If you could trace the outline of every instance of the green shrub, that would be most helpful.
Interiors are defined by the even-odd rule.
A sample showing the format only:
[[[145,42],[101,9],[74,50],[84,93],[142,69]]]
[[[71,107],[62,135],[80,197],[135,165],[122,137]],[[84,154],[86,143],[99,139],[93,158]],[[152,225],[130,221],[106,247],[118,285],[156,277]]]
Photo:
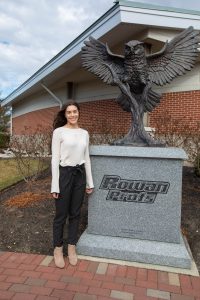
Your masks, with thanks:
[[[5,133],[0,133],[0,148],[7,148],[9,145],[10,139],[10,135]]]
[[[195,170],[195,174],[199,177],[200,177],[200,155],[199,153],[196,157],[194,165]]]

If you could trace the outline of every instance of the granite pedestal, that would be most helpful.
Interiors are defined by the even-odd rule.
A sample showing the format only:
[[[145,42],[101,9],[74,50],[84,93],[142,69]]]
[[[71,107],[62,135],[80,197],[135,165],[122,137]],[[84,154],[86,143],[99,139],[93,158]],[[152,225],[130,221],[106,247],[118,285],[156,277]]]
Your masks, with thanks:
[[[78,242],[77,247],[79,254],[124,260],[150,263],[185,268],[190,268],[191,264],[191,258],[180,231],[181,215],[182,171],[183,160],[186,159],[186,154],[182,149],[174,148],[153,148],[114,146],[92,146],[90,150],[92,168],[95,190],[89,199],[88,214],[88,227]]]

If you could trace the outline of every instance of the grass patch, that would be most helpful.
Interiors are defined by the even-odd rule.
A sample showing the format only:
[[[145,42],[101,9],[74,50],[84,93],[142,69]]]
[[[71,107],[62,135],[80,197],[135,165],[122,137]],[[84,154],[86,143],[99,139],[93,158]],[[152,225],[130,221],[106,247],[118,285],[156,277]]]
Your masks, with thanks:
[[[16,183],[23,179],[22,175],[19,172],[16,159],[14,158],[10,159],[0,159],[0,191],[10,186],[11,185]],[[38,162],[38,160],[36,159],[32,159],[30,161],[31,171],[31,175],[35,174],[37,170]],[[47,168],[49,165],[47,161],[44,165],[43,170]],[[31,158],[28,158],[26,159],[30,159]]]

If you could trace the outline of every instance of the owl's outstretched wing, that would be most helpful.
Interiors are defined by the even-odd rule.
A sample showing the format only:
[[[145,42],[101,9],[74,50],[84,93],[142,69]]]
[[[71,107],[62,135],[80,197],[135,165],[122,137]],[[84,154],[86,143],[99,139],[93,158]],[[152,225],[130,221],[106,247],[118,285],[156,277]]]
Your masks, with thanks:
[[[123,76],[124,70],[124,57],[120,55],[116,55],[111,52],[107,44],[106,45],[90,36],[89,41],[84,42],[85,46],[83,47],[82,48],[82,64],[84,68],[101,78],[106,84],[114,84],[113,79],[113,73],[119,80]],[[111,68],[113,72],[110,71]]]
[[[150,81],[156,84],[161,86],[172,81],[176,77],[183,74],[187,71],[191,70],[194,65],[199,52],[198,49],[200,40],[199,33],[194,31],[193,27],[190,27],[183,31],[170,41],[165,43],[165,45],[162,50],[156,53],[146,56],[148,66],[149,76]]]

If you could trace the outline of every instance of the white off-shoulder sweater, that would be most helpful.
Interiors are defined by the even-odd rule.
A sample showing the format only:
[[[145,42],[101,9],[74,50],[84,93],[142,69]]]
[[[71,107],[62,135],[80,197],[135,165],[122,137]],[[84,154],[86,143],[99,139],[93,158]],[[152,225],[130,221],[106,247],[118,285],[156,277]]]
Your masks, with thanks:
[[[75,166],[78,164],[80,165],[84,163],[86,172],[86,188],[94,188],[91,170],[91,166],[89,154],[89,135],[87,131],[81,128],[74,128],[60,127],[53,130],[52,145],[52,159],[51,163],[52,169],[52,174],[51,193],[55,192],[56,193],[60,193],[59,182],[59,165],[64,166]]]

